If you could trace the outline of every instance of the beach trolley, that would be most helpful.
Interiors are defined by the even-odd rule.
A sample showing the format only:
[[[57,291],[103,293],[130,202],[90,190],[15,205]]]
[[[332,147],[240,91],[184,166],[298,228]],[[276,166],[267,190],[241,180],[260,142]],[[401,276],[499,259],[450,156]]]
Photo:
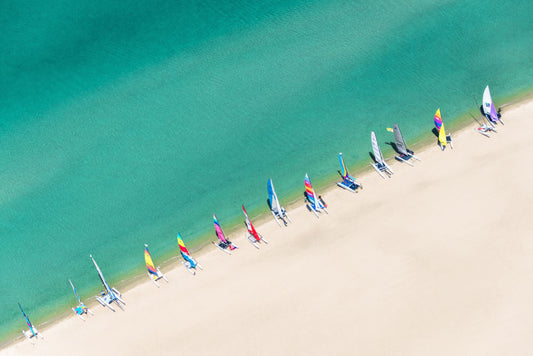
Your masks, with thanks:
[[[69,278],[69,282],[78,302],[78,306],[76,308],[72,308],[73,312],[82,320],[85,321],[83,315],[85,315],[89,314],[94,315],[94,313],[83,303],[78,295],[74,286],[70,279]]]
[[[180,233],[177,234],[177,239],[178,245],[180,252],[181,255],[184,260],[182,263],[187,269],[188,271],[194,275],[195,275],[196,271],[196,268],[203,270],[202,266],[193,258],[192,257],[186,247],[181,237]]]
[[[280,219],[284,224],[284,226],[287,226],[287,221],[292,222],[289,217],[284,207],[280,205],[278,198],[273,185],[272,179],[268,179],[267,183],[268,201],[269,207],[272,214],[279,226],[281,226]]]
[[[219,249],[226,253],[231,254],[230,250],[231,251],[232,251],[238,248],[236,245],[227,239],[226,238],[220,225],[218,222],[215,214],[213,214],[214,224],[215,229],[217,237],[218,237],[218,242],[213,242]]]
[[[355,178],[349,175],[348,169],[347,168],[343,159],[342,153],[339,153],[339,160],[341,169],[342,170],[338,171],[341,176],[343,180],[342,182],[338,182],[337,185],[342,188],[352,192],[357,192],[357,189],[363,189],[363,188],[362,184],[358,183]]]
[[[31,323],[28,317],[22,308],[19,302],[18,304],[19,308],[23,315],[29,328],[29,330],[23,330],[22,332],[25,337],[33,344],[33,339],[38,339],[39,337],[44,340],[44,338],[39,332],[35,326]]]
[[[110,287],[106,281],[99,267],[94,259],[92,255],[89,255],[98,273],[100,279],[104,287],[104,290],[100,292],[100,296],[96,296],[96,299],[102,306],[107,307],[114,312],[116,311],[111,305],[114,301],[122,310],[123,308],[121,304],[126,305],[126,304],[122,298],[120,292],[115,288]]]
[[[314,213],[317,218],[319,218],[318,213],[323,211],[328,213],[326,205],[320,197],[317,198],[317,196],[311,184],[311,183],[307,173],[304,179],[306,205],[308,209]]]
[[[386,174],[389,178],[394,173],[390,166],[386,163],[384,159],[377,141],[377,139],[374,131],[371,132],[371,143],[373,151],[375,163],[371,163],[372,166],[381,177],[385,179]]]
[[[419,161],[421,160],[413,154],[415,153],[406,147],[405,141],[398,125],[399,124],[393,124],[393,130],[395,141],[396,149],[399,155],[396,155],[395,158],[399,161],[403,162],[413,167],[413,164],[409,160],[413,159]]]
[[[247,232],[246,234],[248,239],[252,244],[252,245],[258,249],[259,249],[259,245],[262,241],[263,242],[267,244],[269,243],[263,238],[263,236],[258,233],[250,220],[246,211],[244,205],[242,205],[242,209],[245,217],[245,224],[247,228]]]
[[[148,277],[149,277],[158,288],[159,286],[160,285],[156,282],[160,279],[161,279],[165,280],[168,284],[168,280],[160,270],[159,267],[155,267],[150,253],[148,249],[148,245],[146,243],[145,245],[144,254]]]

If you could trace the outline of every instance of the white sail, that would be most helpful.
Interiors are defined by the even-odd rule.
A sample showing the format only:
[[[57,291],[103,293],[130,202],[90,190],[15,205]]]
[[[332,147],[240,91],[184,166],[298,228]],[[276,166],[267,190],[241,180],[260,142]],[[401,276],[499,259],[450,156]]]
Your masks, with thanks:
[[[372,147],[376,163],[381,164],[385,163],[384,162],[383,157],[380,150],[374,131],[372,131],[371,134],[371,139]]]

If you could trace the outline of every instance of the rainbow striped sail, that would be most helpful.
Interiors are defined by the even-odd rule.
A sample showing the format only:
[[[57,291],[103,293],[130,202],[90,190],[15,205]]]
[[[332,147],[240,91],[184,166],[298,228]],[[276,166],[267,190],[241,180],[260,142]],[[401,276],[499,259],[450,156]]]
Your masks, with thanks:
[[[149,274],[152,274],[155,278],[159,277],[158,272],[155,267],[149,251],[148,248],[148,247],[145,243],[144,255],[147,269]]]
[[[307,173],[305,176],[305,186],[306,194],[307,198],[312,205],[314,210],[320,209],[319,208],[314,191]]]
[[[181,255],[185,261],[189,263],[190,264],[190,268],[195,268],[197,264],[195,260],[192,258],[183,241],[181,237],[180,233],[178,233],[177,238],[177,240]]]
[[[341,169],[341,174],[344,180],[345,179],[349,176],[349,174],[342,156],[342,153],[339,153],[339,158]]]
[[[439,133],[438,139],[443,151],[446,146],[447,143],[445,130],[440,111],[440,107],[436,112],[434,118],[434,122],[437,129]]]

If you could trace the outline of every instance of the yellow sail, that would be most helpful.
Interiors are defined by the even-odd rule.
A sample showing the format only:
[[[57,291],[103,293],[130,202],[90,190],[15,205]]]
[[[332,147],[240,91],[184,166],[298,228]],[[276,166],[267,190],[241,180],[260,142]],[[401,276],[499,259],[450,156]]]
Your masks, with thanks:
[[[442,147],[445,147],[447,142],[446,137],[445,128],[444,130],[444,125],[443,123],[439,131],[439,141]]]

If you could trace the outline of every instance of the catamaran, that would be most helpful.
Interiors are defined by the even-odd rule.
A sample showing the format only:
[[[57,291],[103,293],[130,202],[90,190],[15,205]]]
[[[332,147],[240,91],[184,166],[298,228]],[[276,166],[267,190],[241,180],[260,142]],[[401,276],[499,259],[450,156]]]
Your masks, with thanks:
[[[22,308],[19,302],[18,305],[24,317],[29,328],[29,330],[23,330],[22,332],[25,337],[33,343],[32,338],[38,339],[39,337],[43,339],[44,339],[37,329],[35,328]]]
[[[305,195],[308,209],[315,214],[318,219],[319,217],[318,212],[324,212],[328,213],[327,209],[324,202],[322,201],[321,197],[316,195],[309,178],[307,172],[304,179],[305,189]]]
[[[388,165],[385,161],[382,154],[376,138],[375,132],[373,130],[371,133],[371,141],[374,157],[375,163],[371,163],[372,166],[382,178],[385,178],[384,172],[389,178],[394,172]]]
[[[438,132],[438,141],[439,145],[441,148],[441,150],[445,150],[447,144],[449,143],[451,148],[453,149],[452,139],[451,138],[451,134],[446,134],[443,121],[441,116],[440,109],[440,107],[436,112],[434,118],[434,120],[435,126]]]
[[[399,154],[395,156],[396,159],[402,162],[406,163],[411,166],[414,164],[408,161],[412,158],[416,160],[420,161],[420,159],[414,155],[414,152],[406,147],[405,141],[398,125],[393,123],[393,130],[395,141],[396,148]]]
[[[501,109],[499,109],[497,113],[490,93],[489,86],[487,85],[484,91],[483,96],[483,112],[485,116],[489,122],[496,123],[499,121],[503,124],[505,123],[501,120]]]
[[[283,221],[284,225],[287,226],[287,222],[285,218],[290,222],[292,222],[289,217],[285,209],[280,204],[277,196],[275,192],[273,184],[270,178],[267,183],[268,199],[269,206],[271,210],[271,212],[279,226],[281,226],[279,220]]]
[[[237,246],[227,239],[226,238],[222,229],[219,223],[218,222],[215,214],[213,214],[214,224],[215,229],[217,236],[219,240],[217,243],[213,242],[218,248],[225,252],[229,254],[231,254],[230,250],[231,251],[239,247],[237,247]]]
[[[70,279],[69,278],[69,282],[76,297],[78,301],[78,305],[76,308],[72,308],[72,309],[84,322],[83,314],[88,314],[89,312],[92,316],[93,315],[95,314],[83,303],[78,295],[74,286]]]
[[[196,271],[196,267],[197,267],[201,270],[203,270],[202,266],[193,258],[192,257],[186,247],[181,237],[180,233],[178,233],[177,236],[177,240],[181,255],[184,260],[182,263],[186,267],[188,271],[195,275]]]
[[[359,188],[363,189],[362,184],[356,182],[356,179],[349,175],[349,173],[343,159],[342,153],[339,153],[339,160],[341,169],[342,170],[338,171],[341,176],[343,180],[342,182],[338,182],[337,185],[342,188],[348,190],[352,192],[357,192],[358,187]]]
[[[106,281],[100,269],[97,264],[92,255],[89,255],[98,273],[100,279],[105,289],[100,292],[100,296],[96,296],[97,301],[103,306],[108,308],[114,312],[115,310],[111,305],[114,301],[122,310],[123,308],[121,304],[127,305],[122,298],[120,292],[115,288],[110,287]]]
[[[242,209],[245,217],[245,222],[248,232],[247,236],[248,240],[252,243],[253,246],[259,249],[259,243],[262,241],[268,244],[268,242],[258,233],[250,220],[246,211],[244,205],[242,205]]]
[[[146,243],[145,245],[144,254],[148,277],[152,280],[157,287],[160,287],[156,280],[163,279],[168,283],[168,280],[160,270],[159,267],[155,267],[150,253],[148,249],[148,245]]]

